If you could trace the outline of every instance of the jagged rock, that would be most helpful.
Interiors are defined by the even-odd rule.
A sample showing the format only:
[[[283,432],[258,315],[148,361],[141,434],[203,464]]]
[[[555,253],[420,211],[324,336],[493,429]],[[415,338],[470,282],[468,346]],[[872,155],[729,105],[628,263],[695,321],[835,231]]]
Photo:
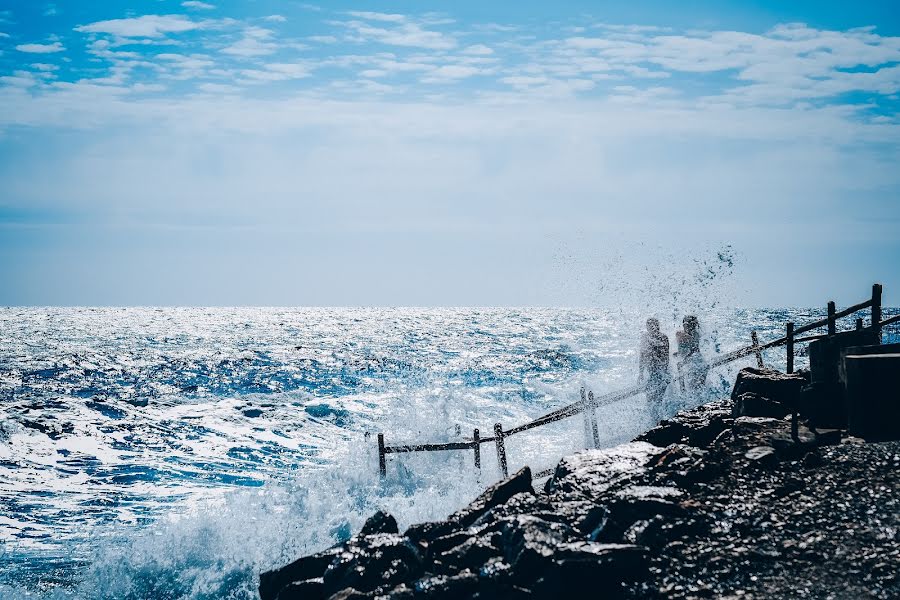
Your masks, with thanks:
[[[437,559],[442,566],[451,566],[451,570],[456,571],[468,569],[477,571],[492,558],[501,556],[502,552],[500,531],[475,537],[470,537],[455,547],[445,552],[441,553]]]
[[[415,598],[440,599],[471,598],[478,589],[479,577],[471,571],[464,571],[455,575],[450,576],[444,575],[435,575],[418,580],[414,585]]]
[[[280,592],[291,583],[309,580],[320,577],[331,563],[341,552],[341,547],[334,547],[323,552],[309,556],[303,557],[279,569],[261,573],[260,578],[259,591],[261,600],[273,600],[278,597]]]
[[[798,403],[802,387],[809,382],[809,378],[800,373],[785,374],[771,369],[748,367],[741,370],[738,374],[731,395],[732,400],[737,404],[741,395],[747,393],[753,393],[761,397],[767,398],[775,403],[788,407],[795,407]]]
[[[279,592],[277,596],[277,600],[319,600],[323,598],[324,585],[321,577],[290,583]]]
[[[641,475],[652,458],[660,453],[661,449],[651,444],[639,441],[600,450],[591,450],[563,458],[557,465],[554,475],[548,481],[544,490],[552,496],[561,497],[567,495],[599,503],[608,498],[613,492]]]
[[[350,588],[363,592],[368,592],[384,585],[393,585],[416,578],[422,573],[423,565],[422,558],[417,548],[407,537],[394,534],[375,534],[352,539],[344,545],[341,552],[328,566],[323,575],[324,590],[326,595]]]
[[[733,412],[734,416],[745,416],[760,417],[783,418],[792,411],[789,406],[755,392],[743,392],[735,401]]]
[[[723,467],[720,460],[708,460],[708,452],[691,446],[680,444],[674,444],[670,446],[651,463],[650,467],[653,472],[660,475],[664,479],[668,479],[679,485],[688,485],[701,482],[708,482],[723,472]],[[722,433],[717,438],[721,438]]]
[[[328,597],[328,600],[367,600],[368,596],[353,588],[346,588]]]
[[[391,515],[383,511],[379,511],[367,519],[360,532],[360,536],[382,533],[397,534],[399,531],[396,519]]]
[[[776,452],[774,448],[770,446],[757,446],[752,448],[745,453],[745,457],[753,464],[762,466],[766,466],[774,464],[778,461]]]
[[[532,486],[532,477],[530,468],[526,466],[509,478],[499,482],[490,487],[465,508],[452,514],[445,522],[427,523],[411,526],[404,534],[415,542],[430,542],[437,538],[467,527],[474,523],[488,511],[505,503],[518,494],[526,493],[534,496],[534,490]]]
[[[680,443],[702,448],[709,446],[716,437],[731,424],[731,401],[722,400],[707,404],[692,410],[680,412],[671,419],[662,421],[658,426],[637,437],[635,441],[644,441],[660,447],[665,447],[676,443]]]
[[[580,597],[585,595],[609,598],[621,596],[621,582],[629,580],[639,580],[647,575],[648,556],[645,548],[639,546],[622,544],[597,544],[589,542],[579,542],[572,544],[568,544],[557,556],[532,587],[533,598],[561,598]]]
[[[676,488],[668,488],[653,486],[633,486],[619,492],[609,506],[609,516],[603,527],[592,533],[591,539],[596,541],[613,542],[621,541],[627,529],[639,521],[651,519],[659,515],[671,517],[682,515],[685,511],[678,502],[684,492]]]

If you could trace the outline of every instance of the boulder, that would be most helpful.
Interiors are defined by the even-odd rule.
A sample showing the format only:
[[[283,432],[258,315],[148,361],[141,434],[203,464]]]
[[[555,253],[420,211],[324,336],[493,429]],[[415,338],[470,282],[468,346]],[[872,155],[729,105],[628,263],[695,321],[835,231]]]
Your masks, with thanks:
[[[808,376],[798,373],[786,374],[772,369],[749,367],[742,369],[738,374],[732,392],[731,397],[736,407],[742,394],[752,393],[778,404],[788,407],[789,410],[798,405],[800,394],[802,387],[808,383]]]
[[[277,596],[277,600],[320,600],[324,597],[323,593],[324,587],[322,577],[318,577],[306,580],[294,582],[289,584],[280,591]]]
[[[342,551],[341,547],[334,547],[323,552],[301,558],[279,569],[261,573],[260,577],[259,592],[261,600],[275,600],[283,589],[293,582],[301,582],[321,577],[329,565]]]
[[[400,532],[395,518],[391,515],[383,511],[379,511],[367,519],[360,532],[360,535],[370,535],[378,533],[384,533],[395,534]]]
[[[744,392],[739,395],[735,401],[733,412],[734,416],[744,416],[761,417],[782,418],[791,412],[791,408],[787,405],[767,397],[755,392]]]
[[[545,490],[550,496],[552,500],[562,498],[578,498],[596,503],[601,503],[608,499],[615,491],[640,477],[646,470],[648,463],[661,452],[660,448],[646,442],[636,441],[611,448],[586,451],[563,458],[558,464],[554,473],[545,486]]]
[[[703,448],[709,446],[718,435],[730,425],[730,419],[732,410],[730,401],[715,401],[688,411],[680,412],[671,419],[662,421],[659,425],[637,437],[635,441],[644,441],[660,447],[664,447],[677,443]]]
[[[351,539],[328,566],[323,575],[324,592],[326,596],[351,588],[363,593],[372,591],[381,586],[398,584],[419,577],[423,570],[423,560],[417,547],[407,537],[395,534],[376,534]]]

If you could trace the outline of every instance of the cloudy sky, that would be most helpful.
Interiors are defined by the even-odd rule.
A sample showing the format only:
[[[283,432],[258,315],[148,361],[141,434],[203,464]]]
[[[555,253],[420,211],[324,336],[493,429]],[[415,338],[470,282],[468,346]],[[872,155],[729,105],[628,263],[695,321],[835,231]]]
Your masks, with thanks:
[[[694,2],[674,10],[670,2],[341,2],[150,0],[51,3],[0,0],[0,304],[525,305],[592,305],[628,301],[633,293],[721,272],[744,305],[803,305],[862,300],[873,280],[885,283],[888,302],[900,300],[900,17],[895,2]]]

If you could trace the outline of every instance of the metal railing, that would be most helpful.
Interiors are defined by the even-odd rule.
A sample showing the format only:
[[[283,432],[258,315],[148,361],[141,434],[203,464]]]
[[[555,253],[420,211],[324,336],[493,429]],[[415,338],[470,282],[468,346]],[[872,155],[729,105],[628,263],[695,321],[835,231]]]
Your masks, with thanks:
[[[493,436],[481,437],[479,428],[475,428],[471,439],[456,442],[391,445],[386,445],[383,433],[378,433],[377,437],[380,475],[385,478],[387,467],[387,455],[414,452],[427,452],[461,450],[473,450],[475,468],[481,469],[481,444],[494,442],[499,466],[504,478],[508,476],[508,465],[505,440],[514,435],[577,415],[583,414],[585,430],[590,432],[594,447],[599,447],[600,442],[596,408],[618,402],[642,393],[645,389],[643,385],[636,385],[631,387],[597,396],[582,387],[579,401],[554,410],[529,422],[504,430],[500,422],[493,425]],[[838,311],[833,301],[828,303],[828,317],[796,328],[793,322],[786,323],[786,336],[761,344],[756,331],[751,331],[751,344],[721,355],[707,364],[707,369],[712,369],[751,355],[755,355],[757,366],[764,367],[762,351],[782,345],[786,346],[786,373],[793,373],[795,345],[821,339],[837,332],[836,320],[871,307],[871,324],[880,340],[881,327],[900,321],[900,314],[882,321],[881,310],[882,284],[873,284],[871,299]],[[827,327],[827,334],[800,337],[796,336],[823,327]],[[680,362],[676,364],[680,387],[684,391],[684,381]],[[553,469],[548,469],[534,474],[535,478],[549,475]],[[796,435],[797,414],[795,409],[793,413],[793,430]],[[857,318],[856,330],[863,329],[863,318]]]

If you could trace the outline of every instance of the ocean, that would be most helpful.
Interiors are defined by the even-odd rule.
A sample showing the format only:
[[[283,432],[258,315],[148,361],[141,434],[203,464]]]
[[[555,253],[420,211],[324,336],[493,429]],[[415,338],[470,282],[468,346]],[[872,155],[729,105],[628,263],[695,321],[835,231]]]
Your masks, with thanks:
[[[387,478],[379,478],[375,433],[384,432],[387,443],[460,441],[478,427],[487,436],[498,421],[507,429],[577,399],[582,387],[600,394],[633,385],[637,377],[637,345],[646,315],[637,310],[505,308],[0,308],[0,599],[254,599],[257,573],[348,538],[377,508],[387,509],[404,525],[447,516],[500,477],[492,445],[482,446],[483,469],[475,470],[471,451],[389,455]],[[706,357],[747,345],[754,329],[762,342],[782,335],[785,321],[805,322],[825,315],[822,309],[735,310],[717,307],[698,312]],[[539,471],[589,444],[578,416],[506,440],[511,470],[526,464]],[[598,410],[602,446],[625,442],[652,425],[642,395]],[[670,413],[728,393],[736,370],[755,363],[752,356],[711,372],[703,394],[682,394],[671,386],[664,407]],[[767,364],[784,369],[784,347],[764,352]],[[680,315],[673,312],[662,324],[671,340]],[[895,327],[885,333],[885,341],[900,341]],[[805,366],[801,348],[796,367]]]

